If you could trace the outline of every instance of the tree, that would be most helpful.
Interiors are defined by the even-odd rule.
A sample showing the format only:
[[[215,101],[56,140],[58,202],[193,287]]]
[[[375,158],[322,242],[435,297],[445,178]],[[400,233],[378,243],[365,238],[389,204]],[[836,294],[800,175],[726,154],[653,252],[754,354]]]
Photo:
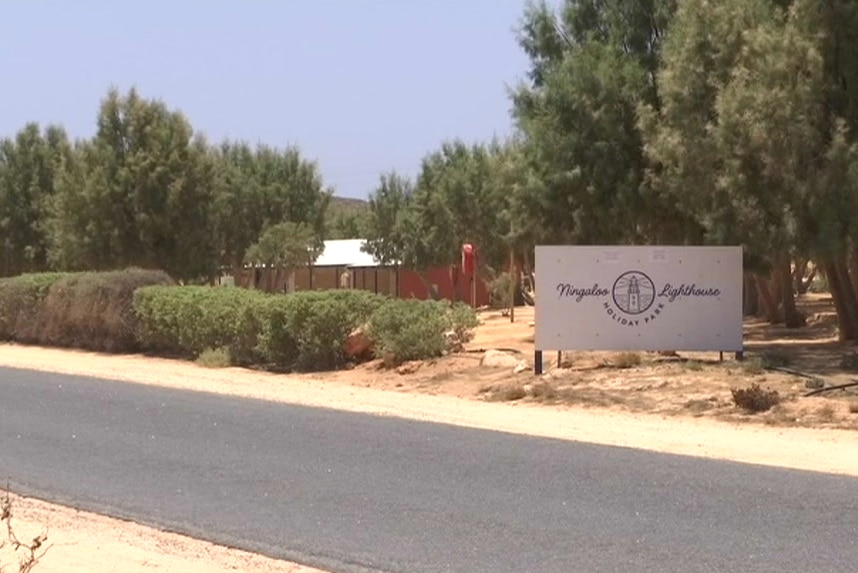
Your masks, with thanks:
[[[317,236],[314,229],[303,223],[284,222],[273,225],[264,230],[258,241],[249,247],[244,258],[244,262],[254,265],[263,265],[268,268],[276,269],[276,273],[287,272],[289,285],[291,285],[295,268],[312,264],[324,250],[324,244]],[[279,277],[272,275],[271,279],[277,284]]]
[[[37,124],[29,123],[13,138],[0,141],[0,238],[0,276],[48,270],[48,237],[45,222],[50,201],[55,192],[59,173],[73,151],[64,129],[56,126],[48,126],[43,132]]]
[[[163,269],[179,280],[211,279],[217,272],[218,263],[211,206],[214,198],[214,166],[208,156],[208,144],[200,137],[195,137],[191,126],[181,113],[169,110],[162,102],[142,99],[134,88],[124,96],[112,89],[101,103],[94,139],[78,146],[79,155],[69,163],[52,206],[49,224],[52,230],[50,256],[56,267],[67,269],[106,269],[127,266]]]
[[[381,263],[387,265],[396,265],[414,261],[409,255],[409,250],[413,250],[414,231],[411,225],[415,222],[409,210],[414,192],[413,183],[408,179],[394,172],[381,174],[378,187],[369,196],[369,211],[366,223],[366,240],[362,250],[370,254]]]
[[[369,204],[362,201],[339,198],[333,198],[326,211],[324,235],[326,239],[357,239],[365,237],[367,221],[369,214]]]
[[[661,41],[677,3],[666,0],[617,0],[610,2],[591,0],[566,0],[556,13],[543,4],[529,4],[520,29],[519,42],[531,59],[530,84],[521,84],[512,94],[515,120],[529,148],[526,154],[530,161],[528,183],[519,187],[519,195],[512,200],[519,206],[517,228],[530,228],[539,233],[536,240],[559,243],[631,242],[647,236],[659,241],[661,213],[671,210],[651,201],[644,190],[646,165],[637,118],[637,107],[643,103],[659,107],[655,78]]]
[[[226,142],[213,152],[217,168],[217,187],[216,202],[218,246],[221,252],[222,264],[235,268],[239,267],[245,253],[267,227],[284,222],[302,223],[308,225],[318,237],[324,236],[326,213],[333,191],[324,188],[317,164],[303,159],[297,147],[283,150],[262,146],[252,149],[247,144]]]

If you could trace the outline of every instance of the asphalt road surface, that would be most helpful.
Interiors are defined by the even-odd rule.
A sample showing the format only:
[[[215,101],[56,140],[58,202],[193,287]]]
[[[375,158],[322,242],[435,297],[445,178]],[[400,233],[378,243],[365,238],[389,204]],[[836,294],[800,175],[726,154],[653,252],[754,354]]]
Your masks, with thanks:
[[[13,491],[335,571],[543,573],[598,572],[853,572],[858,570],[858,479],[643,452],[214,395],[0,368],[0,479],[10,481]]]

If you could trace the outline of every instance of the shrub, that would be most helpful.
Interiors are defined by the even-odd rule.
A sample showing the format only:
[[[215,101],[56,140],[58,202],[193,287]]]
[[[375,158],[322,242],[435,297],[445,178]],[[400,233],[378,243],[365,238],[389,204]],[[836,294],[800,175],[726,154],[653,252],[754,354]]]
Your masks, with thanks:
[[[627,369],[634,368],[642,364],[642,358],[640,354],[632,352],[620,352],[611,359],[611,363],[615,368],[622,369]]]
[[[371,320],[370,335],[376,346],[376,353],[392,355],[397,362],[430,358],[443,355],[446,345],[445,333],[450,328],[451,321],[446,303],[432,301],[405,300],[392,300],[377,309]]]
[[[353,290],[331,290],[329,291],[303,292],[274,297],[266,304],[259,347],[267,362],[280,368],[293,368],[312,371],[334,369],[344,363],[343,346],[349,334],[356,328],[367,324],[375,311],[386,304],[387,299],[367,291]]]
[[[490,304],[493,309],[505,309],[509,307],[510,300],[510,296],[514,287],[512,276],[508,273],[502,273],[489,283],[490,295]]]
[[[473,308],[466,304],[460,302],[456,302],[451,305],[448,312],[449,325],[447,330],[452,330],[459,341],[466,342],[471,339],[473,329],[479,325],[479,321]]]
[[[228,349],[231,363],[239,365],[262,364],[279,369],[319,370],[336,368],[343,363],[342,346],[351,331],[367,322],[375,309],[384,303],[384,298],[365,291],[354,290],[303,292],[286,295],[272,295],[246,289],[228,289],[209,287],[149,287],[136,292],[134,306],[139,318],[139,337],[146,349],[158,353],[193,358],[210,349]]]
[[[15,341],[23,343],[39,343],[39,338],[36,325],[44,300],[50,288],[59,280],[71,276],[67,273],[40,273],[38,274],[27,274],[15,277],[0,279],[0,340],[7,341]]]
[[[761,388],[758,384],[754,383],[748,388],[731,390],[733,401],[735,405],[749,412],[757,413],[766,411],[780,403],[780,396],[776,390],[766,390]]]
[[[229,352],[231,361],[236,364],[251,364],[258,360],[257,346],[264,318],[261,314],[270,295],[247,289],[229,289],[204,286],[154,286],[139,289],[134,296],[134,308],[138,321],[138,337],[144,349],[153,352],[176,356],[195,358],[208,349],[226,348]]]
[[[139,349],[137,334],[137,318],[133,308],[134,292],[142,286],[172,284],[172,279],[163,271],[132,269],[118,271],[78,273],[58,280],[50,288],[44,300],[35,326],[39,343],[54,346],[72,347],[111,352],[130,352]]]
[[[224,347],[214,349],[206,349],[196,358],[196,363],[203,367],[212,368],[222,368],[230,366],[233,362],[230,350]]]

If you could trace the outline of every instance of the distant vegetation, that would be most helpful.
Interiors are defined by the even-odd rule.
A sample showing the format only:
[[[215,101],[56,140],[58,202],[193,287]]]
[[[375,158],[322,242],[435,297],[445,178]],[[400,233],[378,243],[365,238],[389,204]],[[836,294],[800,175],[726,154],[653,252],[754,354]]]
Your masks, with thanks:
[[[128,268],[122,271],[36,274],[0,279],[0,341],[74,348],[116,353],[145,352],[163,356],[196,360],[208,366],[225,365],[260,367],[275,370],[323,371],[340,368],[349,363],[381,356],[392,366],[410,360],[434,358],[457,349],[477,323],[474,310],[460,303],[392,299],[361,290],[314,291],[274,295],[253,290],[221,287],[176,285],[165,272]],[[350,355],[347,341],[356,335],[367,341],[364,348]]]
[[[745,248],[747,311],[794,328],[803,325],[793,297],[808,288],[813,272],[831,289],[842,339],[858,340],[858,144],[858,3],[850,0],[613,0],[563,0],[556,9],[536,2],[525,5],[516,38],[530,61],[525,77],[510,91],[514,133],[505,140],[473,143],[451,138],[426,155],[414,177],[394,172],[382,173],[365,210],[356,202],[332,201],[333,191],[323,183],[321,168],[294,148],[252,147],[242,142],[209,143],[181,113],[135,92],[109,91],[98,110],[94,137],[72,142],[61,127],[30,124],[0,144],[0,273],[158,268],[181,282],[207,282],[224,268],[255,261],[247,254],[274,225],[302,246],[328,238],[367,237],[369,251],[382,261],[395,261],[417,270],[458,263],[463,242],[478,245],[480,273],[491,280],[500,275],[512,257],[517,267],[530,271],[535,244],[742,244]]]

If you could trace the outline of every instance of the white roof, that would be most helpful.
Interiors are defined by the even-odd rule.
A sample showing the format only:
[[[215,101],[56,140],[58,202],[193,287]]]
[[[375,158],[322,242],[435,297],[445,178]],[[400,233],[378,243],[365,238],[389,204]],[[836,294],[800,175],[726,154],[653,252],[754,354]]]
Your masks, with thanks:
[[[324,242],[325,247],[323,252],[316,261],[314,266],[319,267],[374,267],[383,266],[372,255],[362,252],[361,247],[366,241],[362,239],[347,239],[345,240],[328,240]]]

